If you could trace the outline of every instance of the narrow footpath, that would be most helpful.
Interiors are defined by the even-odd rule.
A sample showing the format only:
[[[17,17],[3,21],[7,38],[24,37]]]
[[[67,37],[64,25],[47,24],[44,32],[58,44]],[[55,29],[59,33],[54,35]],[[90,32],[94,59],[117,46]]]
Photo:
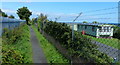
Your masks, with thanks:
[[[33,29],[31,28],[33,27],[30,27],[31,39],[32,47],[33,51],[32,49],[33,53],[33,63],[47,63],[47,61],[45,57],[42,49],[39,44],[39,42],[37,38]]]

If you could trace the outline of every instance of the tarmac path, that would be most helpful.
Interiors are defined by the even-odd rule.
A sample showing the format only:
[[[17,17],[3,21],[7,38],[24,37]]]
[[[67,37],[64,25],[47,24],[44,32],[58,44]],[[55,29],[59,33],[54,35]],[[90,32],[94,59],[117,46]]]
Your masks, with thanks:
[[[47,63],[47,61],[45,57],[42,49],[40,45],[39,46],[39,42],[37,38],[33,29],[32,28],[31,26],[30,29],[31,39],[32,47],[33,51],[32,49],[33,53],[33,63]]]

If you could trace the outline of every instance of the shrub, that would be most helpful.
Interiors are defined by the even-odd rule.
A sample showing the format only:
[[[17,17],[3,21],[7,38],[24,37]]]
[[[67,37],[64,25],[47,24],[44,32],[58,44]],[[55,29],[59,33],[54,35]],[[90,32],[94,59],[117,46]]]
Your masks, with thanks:
[[[8,63],[12,64],[15,63],[16,64],[25,62],[23,60],[23,58],[19,51],[15,50],[13,50],[15,49],[7,46],[3,46],[2,49],[2,63]]]
[[[108,57],[106,54],[102,53],[101,52],[97,50],[97,46],[91,43],[91,39],[88,38],[84,36],[80,33],[76,31],[75,32],[74,39],[72,42],[72,29],[71,31],[70,27],[66,26],[68,25],[64,23],[60,23],[49,21],[51,22],[47,22],[45,27],[44,30],[45,32],[52,36],[57,40],[63,45],[67,48],[66,49],[70,50],[70,51],[73,56],[77,56],[83,58],[89,62],[100,63],[110,63],[108,64],[112,63],[112,58]]]
[[[2,51],[2,55],[3,53],[2,59],[3,61],[1,62],[6,63],[11,63],[15,64],[22,63],[31,63],[32,61],[32,55],[30,54],[32,51],[30,43],[30,32],[28,27],[25,23],[24,25],[20,25],[20,26],[12,30],[4,29],[4,32],[2,36],[2,46],[3,44]]]
[[[114,38],[116,38],[120,39],[120,27],[114,27],[114,31],[115,31],[113,35]]]

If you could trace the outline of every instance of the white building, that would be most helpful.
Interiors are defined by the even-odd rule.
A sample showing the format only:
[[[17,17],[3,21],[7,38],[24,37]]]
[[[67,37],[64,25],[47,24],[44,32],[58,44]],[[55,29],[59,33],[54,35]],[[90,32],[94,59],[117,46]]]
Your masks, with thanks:
[[[85,35],[86,34],[97,37],[98,39],[99,37],[106,38],[112,38],[113,34],[113,25],[104,24],[100,24],[86,23],[79,23],[81,24],[77,24],[77,31],[81,32],[84,31],[85,31]]]

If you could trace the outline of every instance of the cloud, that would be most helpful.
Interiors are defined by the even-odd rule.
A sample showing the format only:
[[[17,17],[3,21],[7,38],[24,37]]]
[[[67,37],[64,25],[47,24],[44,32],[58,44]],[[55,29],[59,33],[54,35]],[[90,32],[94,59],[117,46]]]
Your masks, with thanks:
[[[78,13],[68,13],[66,14],[66,13],[61,13],[59,12],[59,13],[53,13],[53,12],[32,11],[32,14],[36,16],[40,15],[41,13],[43,13],[43,14],[47,15],[49,20],[55,20],[55,18],[59,18],[59,20],[58,21],[66,21],[66,20],[73,20],[75,17],[78,16]],[[60,18],[59,17],[60,17]]]
[[[10,13],[16,13],[16,11],[7,9],[2,9],[3,12]]]
[[[29,10],[32,11],[32,17],[34,17],[40,15],[42,13],[46,15],[47,15],[49,20],[55,20],[55,18],[61,17],[57,20],[60,21],[70,21],[74,20],[76,16],[78,16],[79,13],[57,13],[49,12],[35,11]],[[17,11],[8,9],[2,9],[3,12],[12,14],[16,14]],[[84,16],[84,14],[83,14],[77,19],[79,20],[89,18],[96,18],[96,16]]]

